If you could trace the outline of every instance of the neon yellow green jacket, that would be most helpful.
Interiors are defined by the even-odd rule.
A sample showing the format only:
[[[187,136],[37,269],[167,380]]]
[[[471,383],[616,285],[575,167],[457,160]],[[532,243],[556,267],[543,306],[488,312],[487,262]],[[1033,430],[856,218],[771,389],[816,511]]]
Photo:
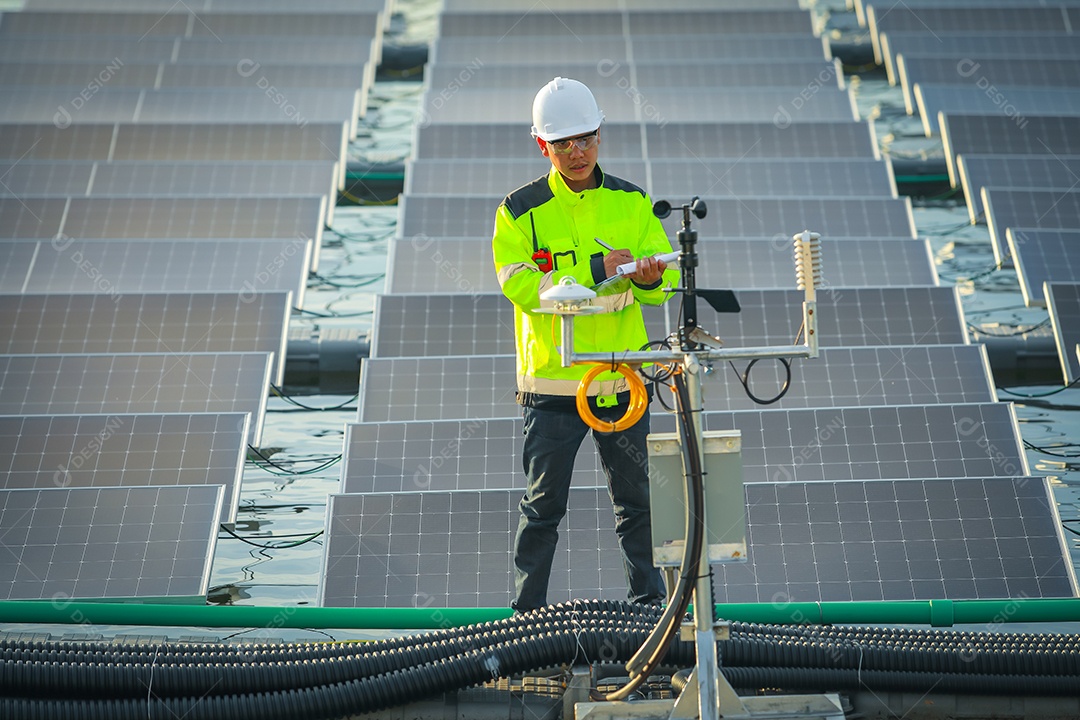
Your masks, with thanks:
[[[595,241],[597,237],[616,248],[627,248],[638,258],[673,250],[660,221],[653,215],[651,201],[642,189],[616,177],[604,175],[597,165],[598,188],[574,193],[554,166],[547,175],[509,194],[497,210],[493,243],[494,262],[502,291],[515,305],[518,391],[557,395],[574,395],[588,365],[561,367],[559,347],[561,337],[558,317],[534,312],[541,306],[539,295],[567,275],[589,288],[604,280],[602,257],[607,251]],[[575,350],[581,352],[639,351],[648,340],[639,304],[660,305],[672,295],[663,289],[677,287],[679,272],[672,263],[655,286],[644,288],[623,278],[606,285],[596,303],[604,305],[610,312],[575,318]],[[626,381],[617,373],[603,373],[590,389],[589,395],[609,395],[627,390]],[[550,250],[554,267],[550,272],[542,272],[532,258],[536,248]]]

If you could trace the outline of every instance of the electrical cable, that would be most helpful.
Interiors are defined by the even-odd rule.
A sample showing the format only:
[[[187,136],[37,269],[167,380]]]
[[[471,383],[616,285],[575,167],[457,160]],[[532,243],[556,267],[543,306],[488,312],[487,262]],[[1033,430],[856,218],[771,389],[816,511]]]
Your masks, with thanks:
[[[262,465],[256,461],[252,461],[255,465],[264,471],[276,476],[291,477],[309,475],[318,473],[333,466],[342,460],[343,455],[338,455],[318,466],[307,470],[299,471],[295,471],[278,464],[263,454],[260,450],[249,444],[248,449],[264,461],[267,465]],[[271,466],[282,472],[276,472],[270,469]]]
[[[1053,451],[1045,447],[1038,446],[1026,440],[1023,440],[1024,447],[1041,453],[1047,455],[1067,459],[1080,458],[1080,453],[1073,454],[1059,453]],[[1077,444],[1071,443],[1062,447],[1075,447]]]
[[[1048,318],[1026,329],[1008,333],[996,333],[988,332],[969,322],[967,323],[967,327],[971,330],[987,337],[1008,337],[1023,336],[1049,324],[1052,319]]]
[[[263,549],[273,550],[294,548],[305,544],[314,540],[323,535],[325,531],[321,530],[312,534],[304,536],[304,540],[292,541],[280,544],[262,544],[253,542],[230,529],[226,525],[222,524],[220,530],[235,538],[249,545]]]
[[[747,395],[754,402],[761,405],[768,405],[776,402],[783,398],[790,388],[792,376],[791,365],[790,359],[781,357],[773,358],[779,361],[785,367],[785,380],[780,390],[777,395],[769,399],[762,399],[758,397],[750,390],[749,383],[749,378],[751,370],[761,358],[753,358],[747,365],[742,375],[740,375],[732,362],[728,360],[728,363],[735,374]]]
[[[1080,376],[1078,378],[1063,386],[1054,390],[1045,393],[1027,394],[1019,393],[1004,387],[999,386],[995,388],[1000,391],[1016,397],[1033,399],[1051,396],[1067,390],[1080,383]]]
[[[304,410],[319,411],[334,411],[344,409],[353,409],[345,407],[350,403],[358,399],[360,393],[358,393],[339,405],[323,407],[316,407],[305,405],[297,401],[293,398],[284,394],[283,390],[279,387],[271,384],[271,390],[286,402]]]

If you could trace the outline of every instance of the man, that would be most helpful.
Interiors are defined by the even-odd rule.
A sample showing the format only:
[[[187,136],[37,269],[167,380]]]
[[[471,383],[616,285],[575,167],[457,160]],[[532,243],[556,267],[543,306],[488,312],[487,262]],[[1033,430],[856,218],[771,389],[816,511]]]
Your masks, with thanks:
[[[640,305],[664,303],[678,283],[678,271],[652,256],[671,252],[671,245],[642,188],[604,173],[597,163],[603,117],[590,90],[578,81],[557,77],[540,90],[533,101],[533,135],[541,153],[552,162],[548,174],[508,195],[497,210],[493,243],[495,265],[502,291],[515,305],[518,402],[523,406],[524,436],[523,464],[527,482],[514,549],[516,597],[511,606],[520,613],[544,606],[560,522],[566,510],[575,455],[589,428],[576,413],[575,394],[588,365],[562,368],[556,338],[560,337],[557,316],[534,312],[541,306],[539,295],[567,275],[590,287],[605,283],[598,301],[610,312],[575,319],[575,349],[580,352],[641,350],[648,340]],[[658,604],[665,596],[660,574],[652,564],[646,437],[650,427],[648,411],[635,425],[616,433],[592,432],[607,479],[616,518],[616,530],[623,556],[631,601]],[[591,411],[602,420],[617,420],[625,415],[629,401],[628,382],[618,373],[606,372],[589,388]],[[636,270],[619,279],[616,267],[636,260]]]

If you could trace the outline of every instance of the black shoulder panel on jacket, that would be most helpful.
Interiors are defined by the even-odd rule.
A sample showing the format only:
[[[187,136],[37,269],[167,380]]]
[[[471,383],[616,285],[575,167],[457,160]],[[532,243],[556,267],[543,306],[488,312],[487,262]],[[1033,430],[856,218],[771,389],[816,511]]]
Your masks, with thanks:
[[[532,209],[537,207],[553,199],[553,194],[548,184],[547,176],[545,175],[528,184],[521,187],[507,195],[503,202],[515,219]]]
[[[610,190],[637,193],[644,196],[645,192],[642,188],[628,181],[609,174],[604,174],[603,187]]]

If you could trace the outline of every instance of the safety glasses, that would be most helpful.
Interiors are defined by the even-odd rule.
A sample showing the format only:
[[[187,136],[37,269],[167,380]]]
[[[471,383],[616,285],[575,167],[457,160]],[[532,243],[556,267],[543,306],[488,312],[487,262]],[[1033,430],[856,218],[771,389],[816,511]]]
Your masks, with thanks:
[[[584,152],[596,146],[599,140],[597,130],[589,134],[573,138],[551,141],[547,141],[547,145],[557,154],[570,154],[575,146]]]

